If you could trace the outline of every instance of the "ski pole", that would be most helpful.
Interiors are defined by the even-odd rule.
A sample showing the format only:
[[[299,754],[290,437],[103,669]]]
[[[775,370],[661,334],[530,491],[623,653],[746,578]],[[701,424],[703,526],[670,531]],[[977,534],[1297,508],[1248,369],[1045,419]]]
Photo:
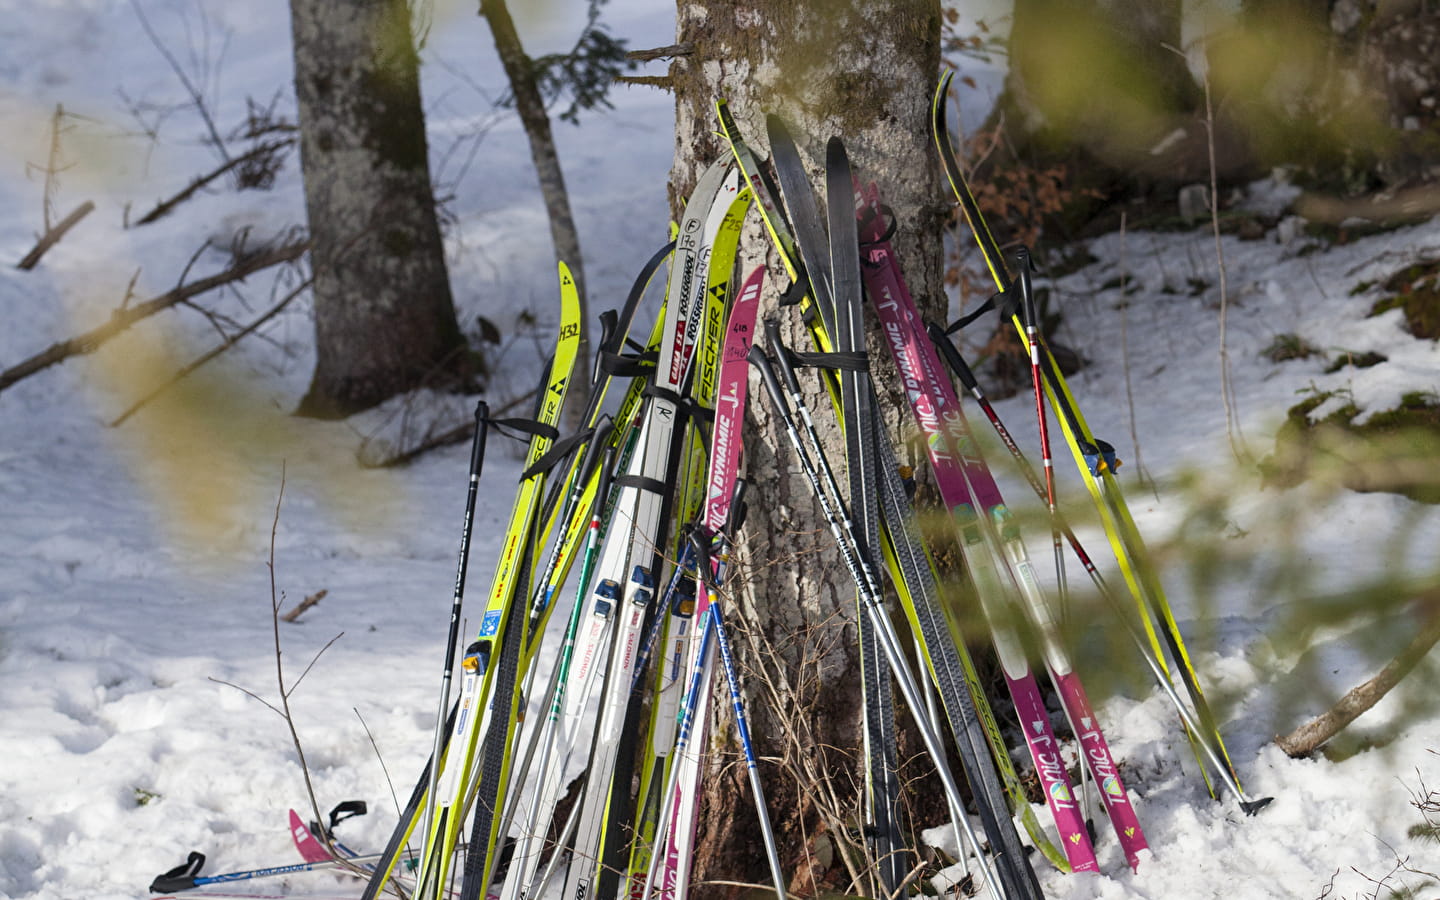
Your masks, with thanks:
[[[1135,626],[1062,514],[1056,509],[1057,525],[1101,595],[1129,634],[1156,680],[1184,722],[1196,736],[1198,745],[1221,779],[1234,796],[1244,812],[1252,815],[1274,800],[1269,797],[1251,800],[1240,787],[1230,770],[1210,741],[1198,718],[1182,699],[1148,643]],[[1032,488],[1044,500],[1045,489],[1034,469],[982,391],[974,374],[939,326],[931,323],[927,330],[945,360],[978,403],[1000,438],[1019,465],[1022,473]]]
[[[424,835],[430,833],[435,811],[435,800],[440,768],[447,740],[446,723],[459,638],[464,591],[476,503],[488,432],[489,408],[485,400],[477,402],[475,413],[476,427],[472,443],[467,495],[447,639],[436,725],[434,736],[424,819]]]
[[[148,888],[153,893],[173,893],[186,891],[205,885],[334,868],[350,868],[355,865],[379,860],[380,854],[293,864],[206,876],[198,875],[205,862],[205,855],[197,851],[190,851],[186,862],[157,876]]]

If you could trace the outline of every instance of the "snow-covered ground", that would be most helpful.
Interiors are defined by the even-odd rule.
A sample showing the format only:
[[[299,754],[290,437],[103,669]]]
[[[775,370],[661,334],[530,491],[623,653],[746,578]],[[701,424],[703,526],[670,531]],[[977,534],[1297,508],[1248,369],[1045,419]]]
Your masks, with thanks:
[[[280,630],[290,683],[328,646],[290,698],[321,804],[362,797],[373,812],[343,826],[350,846],[378,849],[390,831],[388,775],[403,796],[427,753],[464,496],[466,448],[438,451],[401,470],[361,469],[355,451],[378,415],[332,425],[287,418],[312,364],[306,310],[298,303],[171,396],[115,429],[106,425],[173,368],[217,339],[206,319],[182,308],[153,317],[94,356],[73,359],[0,392],[0,897],[142,897],[152,877],[201,849],[212,873],[294,862],[285,809],[307,802],[295,752],[282,719],[244,691],[276,703],[269,558],[275,511],[274,582],[289,606],[323,588],[320,604]],[[1080,672],[1112,688],[1099,711],[1156,854],[1134,875],[1101,831],[1102,877],[1041,876],[1053,898],[1320,897],[1363,896],[1403,858],[1418,869],[1440,870],[1437,846],[1406,834],[1420,820],[1410,793],[1440,782],[1440,714],[1426,704],[1435,669],[1425,665],[1340,740],[1335,757],[1291,762],[1269,742],[1379,667],[1415,630],[1403,609],[1317,631],[1300,626],[1307,602],[1400,572],[1434,572],[1440,514],[1396,495],[1264,489],[1231,459],[1220,395],[1216,257],[1209,233],[1127,233],[1092,242],[1098,262],[1054,284],[1068,341],[1094,362],[1071,383],[1092,423],[1132,464],[1122,471],[1140,527],[1158,547],[1205,544],[1215,556],[1167,555],[1166,582],[1247,790],[1277,801],[1253,820],[1209,798],[1165,700],[1142,676],[1089,652]],[[43,165],[56,103],[68,112],[55,216],[90,198],[98,207],[30,273],[0,267],[0,368],[102,322],[132,287],[137,301],[226,264],[220,250],[189,260],[206,236],[225,246],[241,227],[262,238],[304,221],[294,157],[271,192],[207,192],[152,226],[121,227],[216,164],[178,80],[126,2],[46,0],[0,24],[0,261],[19,260],[42,226]],[[1350,293],[1417,259],[1440,256],[1440,225],[1430,223],[1338,246],[1314,246],[1287,226],[1253,242],[1224,239],[1230,303],[1227,338],[1240,432],[1254,453],[1267,453],[1285,410],[1312,391],[1341,391],[1376,412],[1410,391],[1440,391],[1440,357],[1433,343],[1408,337],[1396,312],[1365,319],[1376,292]],[[553,278],[547,234],[519,124],[491,116],[484,95],[502,91],[488,32],[466,5],[438,4],[427,54],[426,97],[437,178],[448,195],[450,262],[463,323],[485,314],[512,334],[521,309],[553,322]],[[598,306],[613,304],[666,226],[664,183],[672,146],[668,97],[643,89],[620,90],[614,111],[557,129]],[[162,43],[201,87],[223,132],[240,124],[247,97],[291,117],[286,4],[137,0]],[[499,443],[488,460],[470,583],[487,580],[518,459]],[[1383,352],[1389,363],[1328,373],[1321,357],[1272,364],[1259,354],[1277,334],[1295,334],[1329,351]],[[607,20],[637,48],[671,42],[669,4],[632,0],[610,5]],[[259,315],[290,283],[264,273],[210,305],[243,322]],[[570,44],[582,3],[548,3],[549,22],[521,21],[534,53]],[[534,378],[531,339],[509,345],[497,394],[514,396]],[[998,405],[1016,432],[1034,431],[1023,395]],[[302,875],[292,889],[333,886],[330,875]],[[1138,485],[1137,454],[1158,488]],[[1078,497],[1077,475],[1062,468],[1064,490]],[[1256,203],[1275,199],[1274,184],[1256,188]],[[1120,312],[1122,266],[1133,292]]]

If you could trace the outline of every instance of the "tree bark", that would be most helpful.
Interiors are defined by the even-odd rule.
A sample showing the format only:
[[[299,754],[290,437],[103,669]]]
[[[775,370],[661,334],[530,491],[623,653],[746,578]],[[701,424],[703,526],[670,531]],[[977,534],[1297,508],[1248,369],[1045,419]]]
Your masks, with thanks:
[[[824,145],[832,134],[844,138],[858,177],[877,182],[899,223],[894,242],[921,310],[939,319],[947,306],[940,273],[942,216],[936,162],[929,134],[929,101],[939,69],[940,6],[936,0],[762,0],[713,0],[677,6],[677,42],[690,52],[671,63],[670,77],[676,96],[676,155],[669,188],[676,213],[704,165],[730,151],[715,134],[714,100],[726,98],[748,143],[762,156],[767,152],[764,121],[769,112],[785,118],[818,184],[823,184]],[[746,636],[736,643],[746,652],[748,701],[754,704],[764,779],[791,890],[802,895],[850,888],[842,861],[825,831],[837,825],[818,811],[834,796],[848,805],[853,828],[861,795],[861,706],[855,632],[855,593],[798,465],[755,377],[747,412],[745,476],[765,503],[755,503],[736,555]],[[712,878],[769,883],[743,771],[733,763],[733,722],[717,712],[694,880],[702,896],[731,896],[736,888],[701,885]],[[771,273],[761,316],[778,315],[790,346],[811,349],[797,313],[775,306],[787,279],[753,210],[742,235],[741,269],[767,262]],[[817,380],[811,379],[808,398],[833,460],[843,460],[843,439]],[[882,391],[897,383],[880,342],[871,339],[871,359],[890,420],[901,405]]]
[[[537,83],[531,58],[526,54],[504,0],[480,0],[480,12],[489,23],[499,57],[514,95],[516,108],[527,137],[547,214],[556,257],[569,266],[580,300],[580,343],[575,371],[589,372],[589,313],[580,243],[545,104]],[[572,379],[566,409],[574,417],[585,408],[590,388],[588,378]]]
[[[433,197],[419,84],[419,68],[405,0],[292,0],[291,8],[302,161],[312,248],[317,359],[311,384],[296,413],[320,417],[343,417],[374,405],[395,394],[463,371],[471,363],[455,315]]]

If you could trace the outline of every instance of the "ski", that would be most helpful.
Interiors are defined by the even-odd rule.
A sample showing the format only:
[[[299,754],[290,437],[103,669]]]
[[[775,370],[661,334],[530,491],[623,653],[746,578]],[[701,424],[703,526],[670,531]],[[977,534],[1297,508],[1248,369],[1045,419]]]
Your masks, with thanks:
[[[727,534],[742,448],[741,433],[746,402],[748,367],[746,357],[752,342],[764,270],[758,267],[748,276],[737,295],[727,321],[721,355],[703,509],[691,554],[703,589],[698,591],[693,620],[697,623],[688,647],[686,670],[692,673],[692,682],[679,715],[675,774],[663,795],[662,826],[656,836],[659,860],[643,874],[644,882],[636,884],[633,864],[630,896],[644,895],[684,900],[688,895],[702,773],[701,764],[710,721],[711,686],[718,630],[715,587],[724,573],[710,568],[706,558],[711,537]]]
[[[766,118],[772,157],[797,246],[806,268],[818,316],[836,351],[853,354],[857,332],[863,352],[863,330],[849,311],[861,309],[857,241],[833,242],[823,226],[807,174],[794,141],[783,121],[774,114]],[[867,763],[866,793],[870,841],[887,892],[898,891],[910,866],[908,845],[901,822],[893,692],[872,627],[862,610],[857,613],[863,693],[865,698],[863,742]],[[859,531],[857,550],[872,571],[877,570],[878,520],[874,507],[874,473],[869,420],[861,410],[868,405],[869,378],[848,367],[839,374],[839,413],[846,438],[846,457],[849,476],[851,514]],[[841,205],[850,231],[854,230],[848,182]],[[839,250],[842,243],[853,250]],[[838,225],[832,214],[831,227]]]
[[[1185,726],[1208,787],[1214,792],[1205,765],[1207,756],[1224,761],[1217,773],[1249,814],[1268,803],[1246,797],[1198,678],[1148,552],[1128,510],[1114,473],[1118,463],[1110,446],[1096,439],[1088,428],[1051,352],[1042,344],[1038,362],[1047,395],[1082,478],[1089,491],[1124,578],[1136,603],[1157,664],[1167,680],[1170,676],[1164,653],[1168,652],[1195,710],[1191,717],[1201,723],[1198,730]],[[941,78],[932,103],[932,133],[945,171],[1001,298],[1014,298],[1014,283],[957,160],[946,123],[944,101],[954,74],[952,69]],[[1030,337],[1020,316],[1012,310],[1011,318],[1028,353]]]
[[[662,813],[663,792],[671,769],[686,661],[696,630],[696,582],[693,565],[684,564],[691,551],[682,536],[696,516],[706,495],[708,421],[713,419],[718,374],[741,229],[752,194],[736,172],[737,186],[709,247],[705,267],[702,323],[692,366],[693,374],[688,393],[691,413],[696,427],[687,430],[673,518],[682,539],[674,554],[681,562],[675,571],[677,593],[657,608],[652,630],[658,632],[655,643],[663,649],[653,668],[650,714],[645,728],[647,751],[643,759],[628,877],[632,882],[648,870],[656,826]],[[637,660],[637,674],[644,667]]]
[[[604,588],[619,600],[606,612],[616,617],[607,640],[610,648],[606,678],[564,893],[570,900],[584,900],[593,895],[613,899],[625,866],[624,852],[629,843],[622,822],[628,821],[636,710],[629,689],[640,637],[648,619],[663,560],[664,533],[680,442],[676,427],[681,409],[681,392],[700,328],[708,244],[720,227],[731,198],[739,192],[738,178],[731,168],[717,162],[701,176],[682,219],[667,295],[665,335],[640,434],[640,449],[625,474],[614,479],[619,495],[616,508],[617,524],[606,540],[599,569],[597,593]]]
[[[923,435],[941,496],[967,535],[962,546],[968,568],[974,573],[998,562],[1012,573],[1012,599],[1019,599],[1041,646],[1046,665],[1080,747],[1082,759],[1104,790],[1103,798],[1130,866],[1138,868],[1140,851],[1148,848],[1109,750],[1032,569],[1022,541],[991,474],[979,454],[952,387],[942,376],[935,350],[925,338],[918,315],[887,240],[873,231],[867,244],[867,286],[887,339],[886,343],[904,382],[913,416]],[[1029,684],[1011,686],[1039,776],[1046,792],[1074,871],[1093,871],[1097,868],[1081,810],[1071,793],[1054,735],[1018,635],[1010,624],[1011,610],[990,599],[992,634],[1008,681],[1028,678]],[[974,516],[993,520],[1000,546],[980,547],[968,537]],[[884,219],[874,187],[870,188],[865,216],[877,233]],[[1004,554],[1000,560],[975,558],[987,551]]]
[[[466,870],[474,870],[474,856],[491,857],[495,840],[490,828],[507,771],[508,755],[493,734],[513,729],[516,661],[523,628],[505,629],[517,597],[528,597],[529,567],[538,510],[547,471],[536,467],[553,442],[578,347],[579,331],[579,303],[568,268],[560,263],[561,315],[555,355],[539,400],[537,427],[531,441],[478,636],[465,653],[460,709],[447,748],[451,758],[443,764],[435,792],[434,817],[426,826],[416,893],[423,898],[438,898],[444,889],[472,785],[472,766],[479,764],[475,821],[479,832],[486,835],[480,848],[473,839],[467,855]],[[381,866],[372,880],[382,883],[388,872]],[[507,719],[496,728],[485,727],[494,719]],[[482,734],[486,736],[485,747],[479,747]]]

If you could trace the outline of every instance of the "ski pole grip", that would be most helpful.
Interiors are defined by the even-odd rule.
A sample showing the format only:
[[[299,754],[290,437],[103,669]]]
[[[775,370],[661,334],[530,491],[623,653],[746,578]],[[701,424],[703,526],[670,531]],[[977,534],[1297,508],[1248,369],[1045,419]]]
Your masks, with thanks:
[[[602,456],[604,450],[608,444],[613,426],[612,420],[606,415],[597,425],[588,439],[585,451],[576,470],[577,483],[584,484],[588,482]]]
[[[205,855],[196,851],[191,851],[188,856],[186,862],[156,877],[149,887],[151,893],[173,893],[192,889],[196,886],[196,877],[205,863]]]
[[[1023,246],[1016,249],[1015,256],[1022,314],[1026,327],[1038,332],[1039,324],[1031,278],[1032,264],[1028,248]]]
[[[780,375],[784,380],[786,389],[793,395],[800,395],[800,390],[795,368],[794,357],[780,335],[778,320],[772,317],[766,319],[765,326],[767,341],[775,353],[775,360],[780,371]]]
[[[927,333],[950,367],[959,378],[966,389],[972,392],[979,385],[973,372],[951,343],[949,338],[939,326],[930,322],[927,326]]]
[[[753,345],[747,355],[747,360],[759,370],[765,387],[782,418],[789,420],[790,411],[782,389],[779,384],[770,359],[763,349],[758,345]]]
[[[604,451],[594,502],[598,511],[604,508],[611,485],[616,454],[616,448],[612,446],[607,446]]]
[[[488,404],[483,399],[477,402],[475,413],[476,425],[475,437],[472,443],[472,454],[470,462],[470,474],[477,477],[481,474],[486,443],[490,413]]]
[[[608,310],[600,314],[601,337],[598,344],[599,352],[594,353],[590,382],[593,386],[598,384],[601,376],[601,362],[605,351],[613,351],[617,352],[622,348],[611,345],[618,325],[618,312],[614,310]]]
[[[731,503],[728,513],[727,520],[724,525],[724,532],[727,540],[733,540],[736,533],[743,526],[746,510],[746,495],[748,488],[748,482],[743,479],[736,479],[731,499]]]

